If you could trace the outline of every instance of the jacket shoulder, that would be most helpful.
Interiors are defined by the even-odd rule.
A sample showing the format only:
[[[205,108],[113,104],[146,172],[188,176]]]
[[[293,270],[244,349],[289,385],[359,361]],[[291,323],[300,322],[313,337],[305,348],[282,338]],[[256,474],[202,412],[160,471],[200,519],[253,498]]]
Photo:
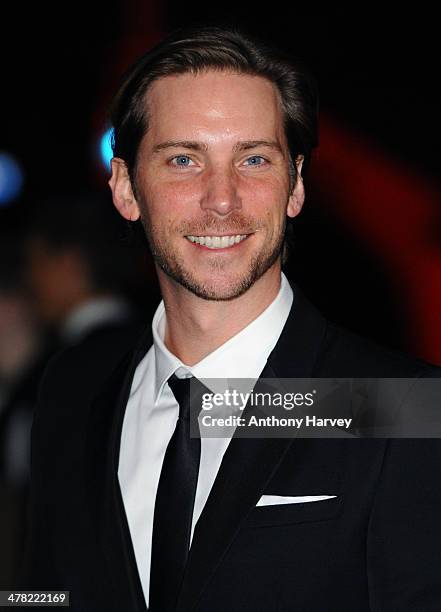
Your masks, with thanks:
[[[441,377],[441,368],[402,352],[381,346],[374,342],[349,331],[329,321],[323,341],[318,367],[321,377],[334,376],[338,367],[338,376],[357,377],[385,377],[394,378],[422,376],[435,377]]]
[[[70,406],[76,412],[80,412],[112,376],[115,371],[123,364],[128,362],[139,344],[140,338],[144,337],[149,344],[149,334],[140,328],[115,330],[111,333],[101,334],[95,334],[76,345],[61,350],[49,360],[40,383],[36,412],[39,416],[43,412],[62,411],[66,416]]]

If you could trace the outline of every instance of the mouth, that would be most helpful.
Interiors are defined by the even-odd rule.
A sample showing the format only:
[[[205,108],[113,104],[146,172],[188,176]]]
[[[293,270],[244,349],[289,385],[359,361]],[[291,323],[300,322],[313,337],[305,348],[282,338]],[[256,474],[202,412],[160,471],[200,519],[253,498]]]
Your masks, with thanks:
[[[216,235],[206,236],[200,236],[188,235],[184,237],[194,244],[214,250],[219,249],[224,249],[233,247],[239,244],[249,237],[251,234],[243,234],[239,235],[226,235],[220,236]]]

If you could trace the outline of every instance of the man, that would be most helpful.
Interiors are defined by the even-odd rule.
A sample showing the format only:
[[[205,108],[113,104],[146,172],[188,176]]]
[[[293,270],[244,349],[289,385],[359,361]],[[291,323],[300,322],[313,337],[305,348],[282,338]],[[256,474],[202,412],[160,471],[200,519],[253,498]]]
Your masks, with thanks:
[[[0,478],[13,494],[15,530],[11,529],[11,521],[3,521],[8,532],[0,553],[0,564],[8,568],[7,575],[15,576],[25,528],[25,511],[29,482],[30,430],[40,380],[50,357],[56,352],[70,346],[85,342],[90,360],[96,346],[119,355],[130,336],[134,342],[139,334],[139,326],[134,309],[126,296],[133,283],[132,278],[137,252],[120,243],[124,232],[124,222],[109,204],[108,198],[88,193],[75,195],[61,194],[36,205],[21,242],[21,247],[24,251],[21,290],[27,301],[29,311],[39,332],[40,338],[24,365],[11,382],[0,415]],[[20,323],[21,336],[4,337],[5,344],[9,338],[8,354],[26,349],[28,345],[19,342],[27,330],[22,319]],[[9,316],[2,319],[11,335],[14,331],[13,319]],[[3,586],[12,584],[10,579],[3,579]],[[16,266],[8,271],[10,275],[18,270]],[[131,266],[127,265],[131,255]],[[8,312],[13,312],[9,304]]]
[[[70,590],[73,610],[196,611],[253,610],[352,611],[438,610],[441,602],[441,536],[439,526],[441,445],[437,440],[287,439],[189,439],[187,424],[188,378],[394,377],[437,376],[436,368],[379,348],[328,323],[280,271],[286,219],[298,216],[304,201],[302,170],[316,141],[316,96],[313,81],[299,66],[292,66],[237,32],[209,29],[178,33],[144,56],[129,74],[116,99],[113,115],[115,138],[110,184],[116,207],[126,220],[142,221],[156,265],[163,300],[154,317],[151,331],[118,362],[105,354],[91,366],[85,352],[72,350],[53,364],[44,381],[33,427],[33,497],[30,535],[22,587]],[[301,503],[271,503],[283,498]]]
[[[39,348],[11,386],[0,423],[0,465],[4,467],[5,476],[19,486],[27,486],[29,478],[29,437],[30,425],[40,380],[49,359],[56,351],[87,341],[90,347],[98,341],[101,350],[106,337],[110,350],[114,350],[130,334],[134,340],[139,332],[134,310],[126,296],[131,285],[128,257],[132,254],[132,261],[136,253],[120,246],[122,230],[117,213],[110,208],[107,200],[95,195],[84,194],[73,197],[65,195],[50,199],[39,205],[26,232],[24,266],[26,292],[34,316],[40,327],[42,339]],[[110,248],[114,259],[118,259],[117,265],[109,256]]]

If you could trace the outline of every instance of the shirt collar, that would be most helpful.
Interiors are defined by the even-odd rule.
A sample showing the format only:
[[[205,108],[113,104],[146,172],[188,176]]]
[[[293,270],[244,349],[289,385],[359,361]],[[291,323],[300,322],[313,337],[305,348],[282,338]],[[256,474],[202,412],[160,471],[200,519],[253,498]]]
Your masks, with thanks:
[[[185,364],[168,350],[164,343],[166,316],[163,300],[159,305],[155,313],[152,323],[153,340],[155,355],[155,402],[158,400],[169,377],[174,373],[180,378],[194,376],[200,379],[209,378],[258,378],[283,329],[293,303],[293,292],[284,274],[282,272],[280,290],[271,304],[255,319],[237,334],[193,366],[189,366]]]

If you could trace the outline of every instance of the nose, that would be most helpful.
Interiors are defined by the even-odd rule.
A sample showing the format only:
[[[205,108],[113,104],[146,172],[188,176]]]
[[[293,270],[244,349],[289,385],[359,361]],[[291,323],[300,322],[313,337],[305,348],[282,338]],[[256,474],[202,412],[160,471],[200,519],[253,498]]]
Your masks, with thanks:
[[[234,171],[230,168],[226,169],[211,170],[206,179],[202,196],[200,202],[201,209],[214,212],[221,216],[225,216],[233,211],[242,207],[241,199],[238,193],[237,179],[234,175]]]

